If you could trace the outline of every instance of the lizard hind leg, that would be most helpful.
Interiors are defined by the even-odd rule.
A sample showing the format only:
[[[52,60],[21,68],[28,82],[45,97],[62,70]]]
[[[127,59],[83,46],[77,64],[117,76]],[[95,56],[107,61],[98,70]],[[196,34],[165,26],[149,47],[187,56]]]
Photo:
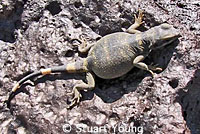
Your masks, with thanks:
[[[83,82],[79,84],[75,85],[71,93],[67,94],[69,95],[73,95],[74,96],[67,108],[69,109],[70,108],[76,104],[78,104],[80,101],[80,99],[82,96],[80,92],[80,90],[90,90],[94,89],[95,85],[95,82],[94,77],[89,71],[86,75],[86,77],[87,83]]]
[[[88,52],[93,45],[94,47],[94,44],[88,44],[85,38],[84,40],[83,37],[80,37],[81,41],[82,42],[78,48],[79,52],[84,53]]]

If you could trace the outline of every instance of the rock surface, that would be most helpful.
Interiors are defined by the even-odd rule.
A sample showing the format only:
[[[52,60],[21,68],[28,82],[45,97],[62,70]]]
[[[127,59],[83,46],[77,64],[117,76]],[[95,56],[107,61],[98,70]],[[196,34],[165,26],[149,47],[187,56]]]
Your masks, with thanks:
[[[147,1],[143,0],[107,0],[103,1],[97,0],[42,0],[17,0],[13,1],[9,0],[2,0],[0,3],[0,109],[0,132],[4,134],[21,134],[25,133],[36,134],[63,133],[71,128],[71,133],[77,133],[84,130],[88,133],[100,132],[115,133],[134,132],[148,134],[162,134],[166,133],[171,134],[199,134],[200,132],[200,70],[200,5],[198,1],[193,0],[187,1],[151,0]],[[16,95],[12,101],[10,109],[6,107],[4,102],[15,83],[30,72],[42,68],[60,65],[78,60],[86,55],[80,54],[77,49],[80,44],[80,36],[84,36],[90,43],[95,42],[103,36],[127,28],[132,24],[134,19],[133,14],[137,13],[139,8],[144,11],[144,25],[139,28],[143,31],[157,25],[166,22],[173,25],[180,30],[182,36],[179,40],[162,49],[151,53],[144,61],[149,64],[157,64],[165,70],[158,74],[153,78],[146,72],[135,68],[130,72],[121,78],[110,80],[104,80],[96,77],[96,88],[92,91],[82,92],[83,98],[79,107],[75,107],[70,110],[66,110],[68,98],[67,93],[71,91],[74,85],[84,79],[85,74],[56,74],[39,78],[34,81],[35,86],[31,86],[27,83],[22,89],[22,92]]]

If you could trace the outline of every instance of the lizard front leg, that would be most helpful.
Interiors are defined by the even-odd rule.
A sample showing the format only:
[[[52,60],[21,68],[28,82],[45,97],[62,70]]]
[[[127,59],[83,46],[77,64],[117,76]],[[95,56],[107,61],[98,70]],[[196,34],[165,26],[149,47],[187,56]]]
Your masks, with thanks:
[[[145,23],[142,21],[143,16],[144,16],[141,9],[140,11],[139,9],[139,13],[138,18],[135,14],[134,16],[135,20],[134,24],[133,24],[125,31],[132,34],[138,33],[142,33],[138,30],[135,29],[138,28],[141,24]]]
[[[87,83],[83,82],[74,86],[73,90],[70,94],[69,92],[70,95],[74,95],[74,97],[71,102],[71,104],[66,108],[70,108],[74,105],[79,103],[80,102],[80,98],[83,96],[80,94],[80,90],[90,90],[94,89],[95,85],[95,82],[94,77],[89,71],[86,75],[86,77]]]
[[[154,72],[152,71],[162,71],[162,69],[158,67],[149,66],[142,62],[144,60],[145,56],[144,55],[140,55],[138,56],[133,60],[133,64],[134,66],[139,68],[143,70],[145,70],[151,73],[154,78]]]

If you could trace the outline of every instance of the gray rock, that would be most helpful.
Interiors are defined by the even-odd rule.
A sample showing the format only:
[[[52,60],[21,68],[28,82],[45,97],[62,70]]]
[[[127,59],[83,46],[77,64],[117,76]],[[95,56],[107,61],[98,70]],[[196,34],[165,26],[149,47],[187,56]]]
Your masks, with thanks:
[[[11,133],[30,133],[36,134],[63,133],[71,129],[71,133],[77,133],[84,130],[89,133],[99,132],[100,133],[122,133],[127,132],[131,133],[135,132],[148,134],[153,133],[158,134],[162,133],[187,134],[199,134],[200,130],[199,107],[199,87],[200,69],[199,25],[196,12],[200,5],[194,2],[159,0],[161,1],[122,0],[124,1],[108,0],[103,1],[97,0],[90,1],[88,0],[57,0],[53,1],[47,0],[44,1],[36,0],[17,1],[3,0],[0,3],[0,111],[0,132],[4,134]],[[68,98],[67,93],[71,91],[74,85],[85,78],[85,74],[57,74],[40,78],[34,80],[35,85],[25,84],[22,91],[12,100],[10,109],[3,103],[7,98],[12,88],[17,81],[32,71],[42,68],[65,64],[79,59],[85,56],[77,52],[77,48],[80,43],[80,36],[84,36],[90,43],[96,42],[102,36],[128,28],[133,23],[134,15],[139,9],[144,10],[144,25],[139,28],[142,31],[164,22],[172,24],[180,30],[182,37],[176,42],[157,51],[152,52],[144,61],[149,64],[152,63],[161,67],[165,70],[158,74],[153,78],[146,72],[135,68],[126,75],[120,78],[111,80],[104,80],[96,77],[96,88],[92,91],[82,92],[83,98],[79,106],[75,107],[70,110],[66,110]]]

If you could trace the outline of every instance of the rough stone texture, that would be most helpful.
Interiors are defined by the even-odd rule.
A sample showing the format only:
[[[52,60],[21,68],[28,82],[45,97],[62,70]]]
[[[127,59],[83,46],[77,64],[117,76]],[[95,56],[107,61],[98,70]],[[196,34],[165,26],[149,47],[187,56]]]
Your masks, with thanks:
[[[76,125],[77,125],[87,131],[94,131],[96,126],[100,127],[105,126],[108,133],[119,133],[123,131],[118,126],[124,128],[132,126],[137,127],[137,132],[143,132],[146,134],[162,134],[166,133],[171,134],[199,134],[200,132],[200,98],[200,69],[200,5],[198,1],[192,0],[185,1],[155,0],[121,0],[123,1],[109,0],[102,1],[98,0],[57,0],[53,1],[47,0],[2,0],[0,3],[0,108],[0,132],[4,134],[8,134],[16,133],[20,134],[27,133],[35,134],[64,133],[63,129],[63,125],[70,124],[72,127],[72,133],[77,133]],[[128,28],[133,22],[133,15],[140,9],[144,10],[144,25],[139,28],[143,31],[164,22],[171,24],[178,28],[181,32],[182,37],[177,41],[166,47],[157,51],[151,53],[144,62],[149,64],[153,63],[165,69],[153,78],[146,72],[135,68],[126,75],[120,78],[111,80],[104,80],[96,77],[96,87],[94,91],[82,92],[83,98],[79,106],[69,110],[66,109],[68,99],[69,97],[65,94],[71,91],[74,85],[84,79],[85,74],[56,74],[39,78],[34,81],[35,86],[31,86],[27,83],[22,88],[22,92],[16,95],[9,110],[4,103],[14,83],[32,71],[42,68],[60,65],[78,60],[86,55],[80,54],[77,50],[77,46],[80,45],[80,36],[84,36],[91,43],[96,41],[102,36]]]
[[[17,34],[15,30],[20,29],[21,25],[21,22],[20,17],[23,11],[23,5],[24,3],[20,0],[16,1],[18,0],[1,0],[0,3],[0,34],[0,40],[7,42],[11,42],[14,43]]]

